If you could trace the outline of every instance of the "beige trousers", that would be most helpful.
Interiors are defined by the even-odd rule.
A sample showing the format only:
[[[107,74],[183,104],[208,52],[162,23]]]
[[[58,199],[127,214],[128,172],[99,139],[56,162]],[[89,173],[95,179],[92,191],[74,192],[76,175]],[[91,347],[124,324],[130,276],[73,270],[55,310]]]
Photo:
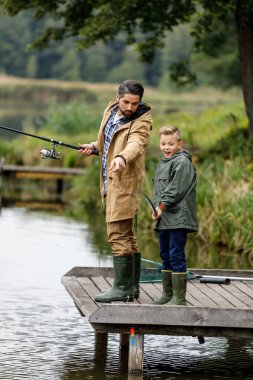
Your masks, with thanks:
[[[122,220],[114,222],[107,223],[107,231],[108,241],[111,245],[113,255],[118,256],[122,256],[131,254],[139,252],[138,246],[136,238],[133,227],[133,219],[129,219],[125,220]]]

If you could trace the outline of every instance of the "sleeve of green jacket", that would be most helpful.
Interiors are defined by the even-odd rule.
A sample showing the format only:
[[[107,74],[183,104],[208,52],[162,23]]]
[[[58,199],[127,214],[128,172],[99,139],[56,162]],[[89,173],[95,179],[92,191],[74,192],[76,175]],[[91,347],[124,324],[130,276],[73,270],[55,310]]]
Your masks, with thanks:
[[[187,158],[183,160],[177,160],[173,166],[173,169],[171,175],[171,179],[168,185],[165,189],[160,200],[161,203],[166,206],[166,208],[169,212],[169,207],[173,206],[179,202],[184,198],[192,183],[193,179],[195,175],[194,169],[192,164]]]

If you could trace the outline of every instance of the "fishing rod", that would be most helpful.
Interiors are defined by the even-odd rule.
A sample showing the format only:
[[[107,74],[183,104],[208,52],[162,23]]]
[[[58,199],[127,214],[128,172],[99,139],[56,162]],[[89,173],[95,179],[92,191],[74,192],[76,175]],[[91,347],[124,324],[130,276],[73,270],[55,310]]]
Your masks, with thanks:
[[[142,192],[143,193],[141,193],[150,207],[154,215],[157,216],[157,212],[155,206],[151,200],[146,194]]]
[[[251,277],[247,277],[225,276],[205,275],[200,275],[190,271],[191,272],[187,272],[187,279],[190,280],[195,279],[199,279],[201,283],[209,283],[224,284],[228,285],[232,281],[253,281],[253,278]]]
[[[77,146],[52,139],[53,138],[48,138],[40,136],[14,129],[3,126],[0,126],[0,128],[5,130],[14,132],[20,134],[35,138],[52,143],[52,149],[44,148],[40,151],[41,158],[44,159],[61,159],[61,157],[60,153],[55,150],[56,146],[58,145],[77,150],[79,150],[82,148],[79,146]],[[92,152],[93,155],[98,155],[98,153],[96,149],[95,148]]]

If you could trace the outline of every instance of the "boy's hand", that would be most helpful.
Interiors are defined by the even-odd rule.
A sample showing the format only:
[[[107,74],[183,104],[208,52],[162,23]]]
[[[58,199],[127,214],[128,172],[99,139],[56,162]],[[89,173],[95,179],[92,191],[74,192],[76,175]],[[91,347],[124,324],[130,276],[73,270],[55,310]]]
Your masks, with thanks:
[[[162,210],[158,207],[156,207],[156,216],[153,212],[152,214],[152,218],[153,220],[157,220],[161,217],[162,213]]]

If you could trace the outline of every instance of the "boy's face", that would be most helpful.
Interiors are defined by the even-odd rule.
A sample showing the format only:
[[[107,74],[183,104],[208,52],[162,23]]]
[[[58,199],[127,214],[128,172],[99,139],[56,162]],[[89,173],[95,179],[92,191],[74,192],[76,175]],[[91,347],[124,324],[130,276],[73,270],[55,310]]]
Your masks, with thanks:
[[[182,149],[183,141],[181,140],[179,141],[176,133],[168,135],[166,135],[162,134],[160,137],[160,148],[165,158],[169,158]]]

